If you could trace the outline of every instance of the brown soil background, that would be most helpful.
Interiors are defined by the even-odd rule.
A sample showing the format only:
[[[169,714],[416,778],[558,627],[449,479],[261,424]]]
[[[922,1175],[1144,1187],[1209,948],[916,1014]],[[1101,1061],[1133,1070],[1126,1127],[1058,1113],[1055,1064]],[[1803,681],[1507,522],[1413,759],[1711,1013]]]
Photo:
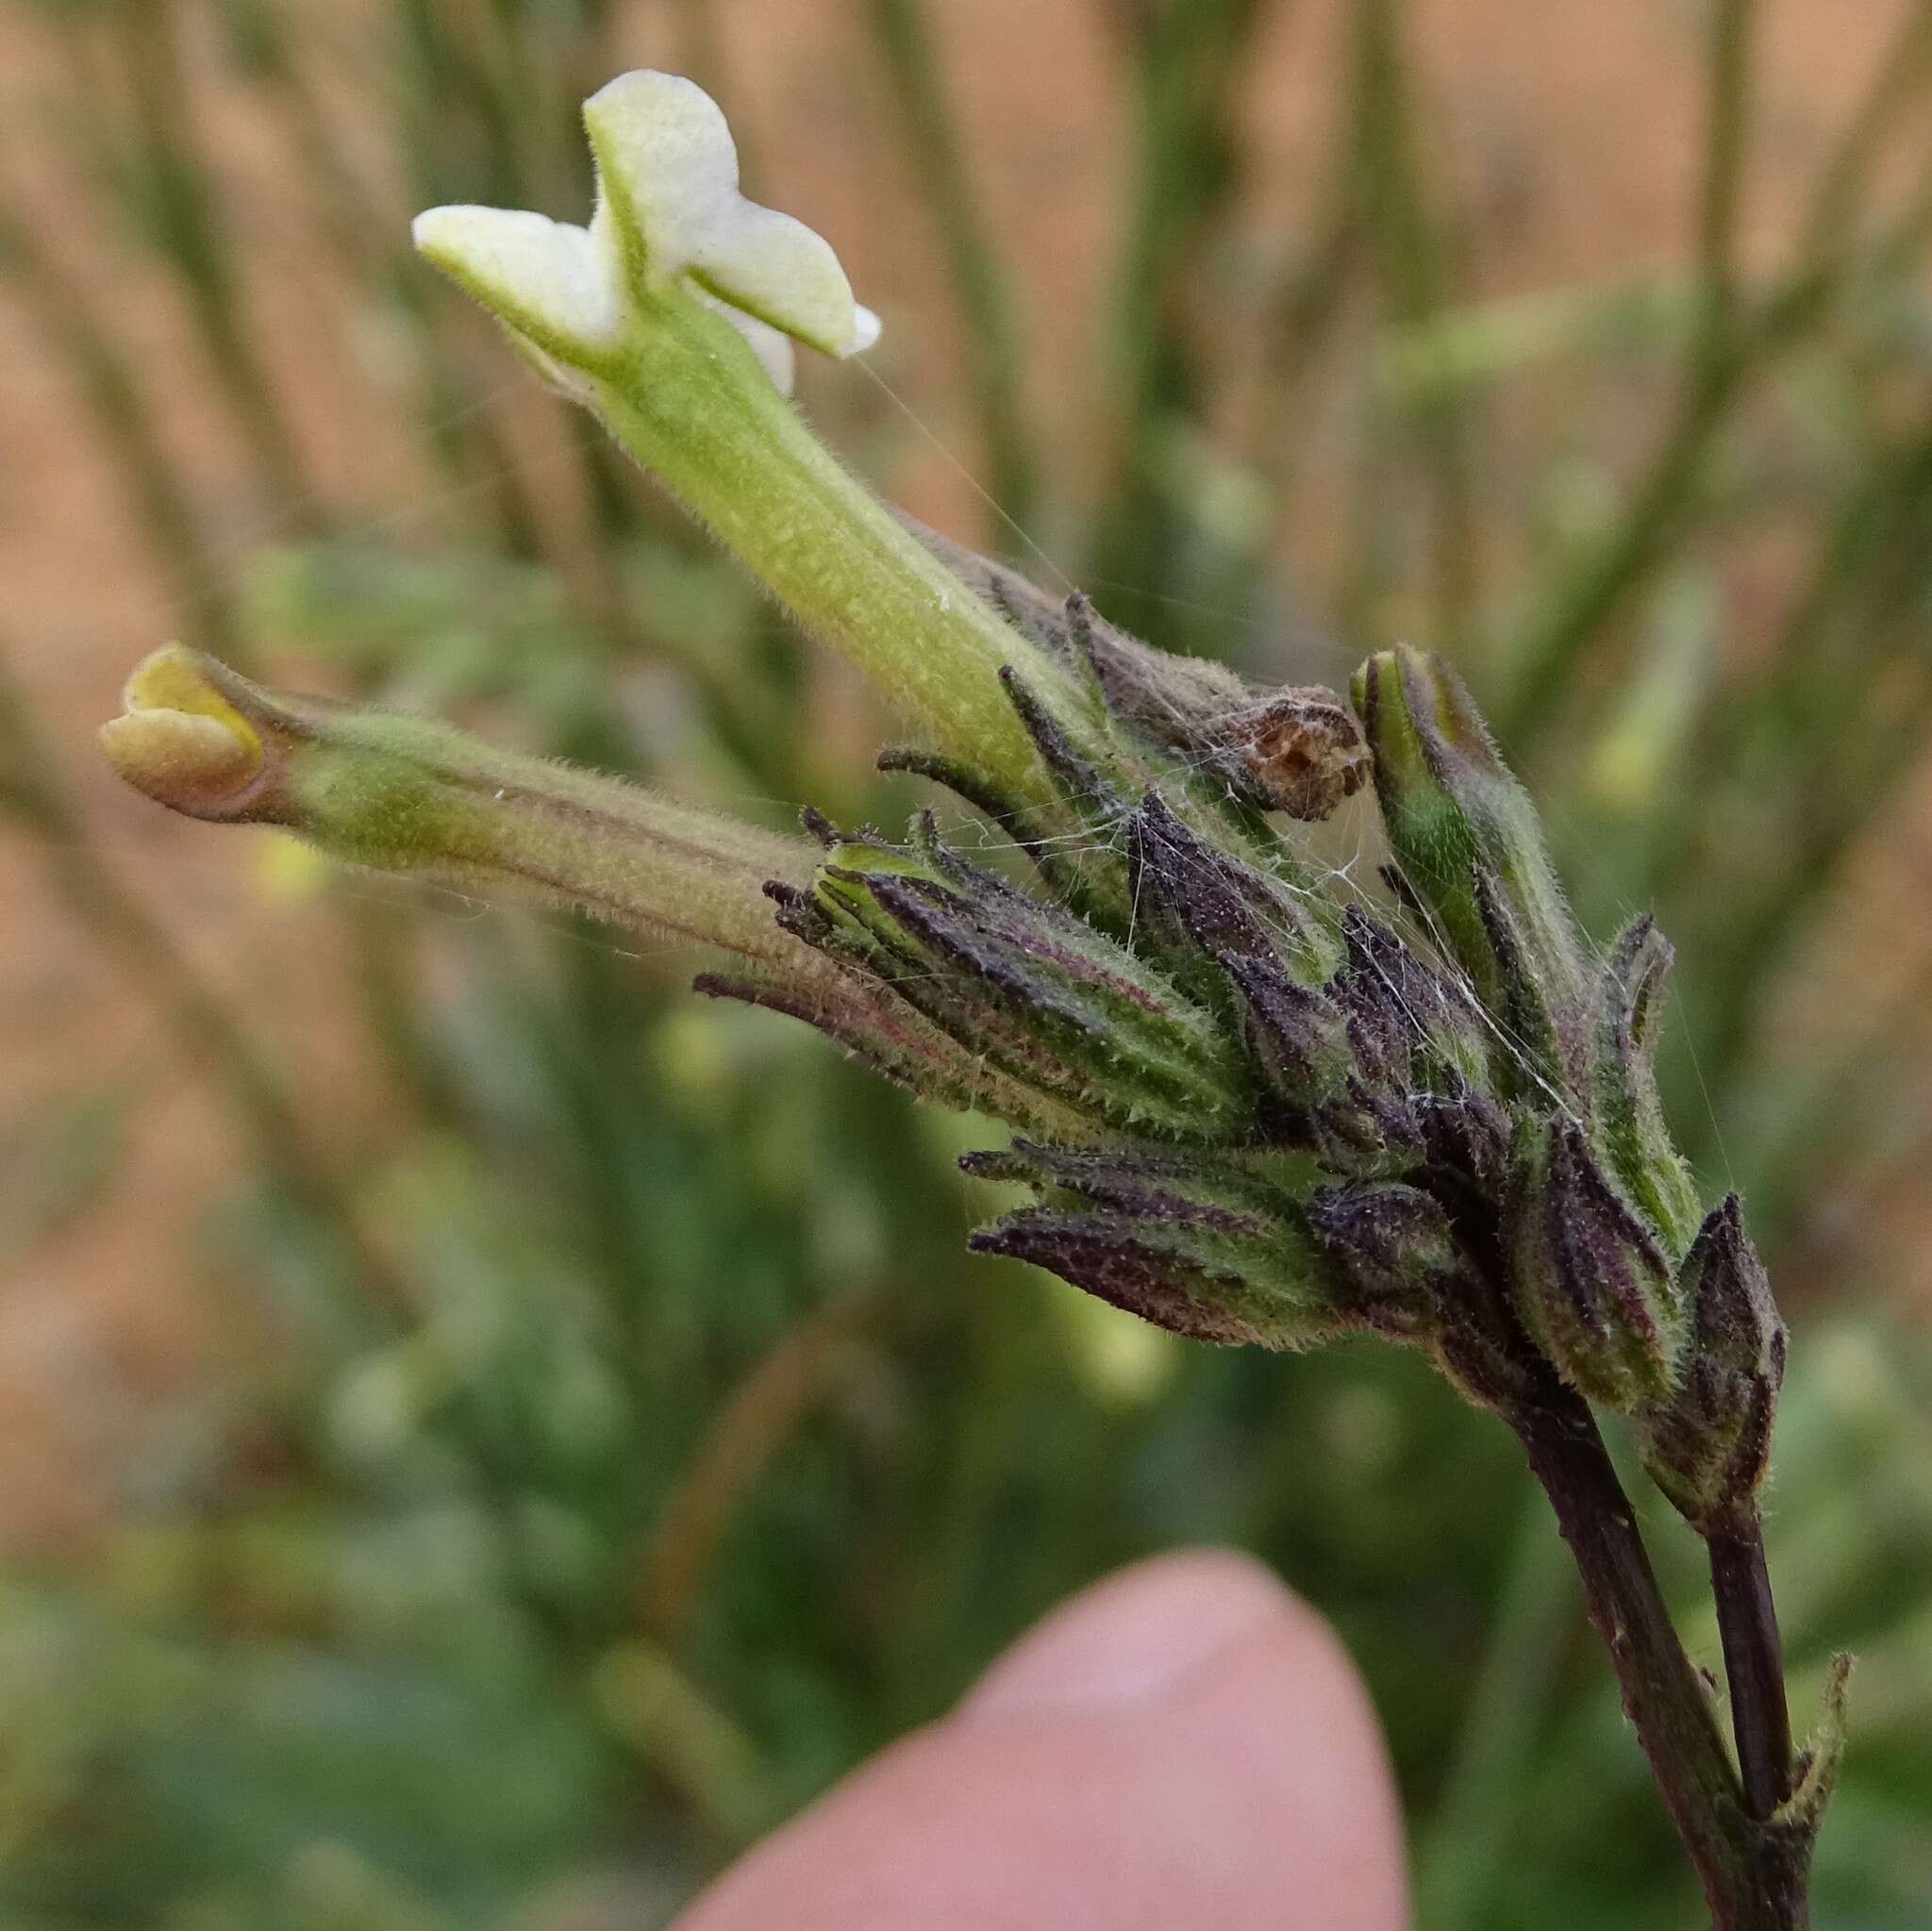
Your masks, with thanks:
[[[97,837],[200,965],[273,1030],[278,1012],[315,1013],[331,979],[325,916],[260,891],[236,845],[196,834],[118,788],[92,753],[92,725],[113,710],[120,679],[175,621],[75,396],[0,286],[0,625]],[[1476,241],[1476,281],[1486,292],[1526,290],[1673,262],[1685,256],[1695,197],[1698,7],[1681,0],[1421,0],[1413,8],[1438,156]],[[168,1062],[141,1113],[135,1152],[85,1213],[16,1258],[0,1294],[0,1538],[40,1542],[81,1533],[165,1438],[167,1399],[207,1361],[225,1323],[193,1265],[189,1225],[227,1144],[223,1118],[190,1066]],[[1035,403],[1065,437],[1081,434],[1081,389],[1127,159],[1122,78],[1098,5],[1085,0],[930,0],[977,175],[1027,295]],[[756,130],[757,188],[833,236],[861,290],[890,319],[890,377],[943,443],[971,446],[954,380],[935,246],[901,177],[896,134],[851,0],[723,0],[716,9],[733,117]],[[408,528],[436,525],[434,490],[386,426],[353,316],[311,250],[277,133],[196,59],[204,148],[219,164],[252,258],[250,303],[324,490]],[[268,535],[210,399],[175,294],[99,215],[61,187],[44,148],[53,71],[30,6],[0,0],[0,162],[32,198],[62,256],[111,306],[159,383],[167,436],[237,558]],[[0,1122],[150,1052],[150,1019],[121,961],[97,956],[47,888],[63,854],[0,836]],[[1753,250],[1775,249],[1801,185],[1902,9],[1890,0],[1770,0],[1757,54],[1760,95],[1744,230]],[[1256,172],[1246,218],[1260,254],[1319,185],[1343,9],[1333,0],[1278,7],[1248,90]],[[381,1096],[341,1041],[278,1035],[312,1090],[311,1115],[340,1140],[381,1131]],[[941,523],[966,500],[947,464],[913,446],[897,480],[902,493]],[[672,9],[633,6],[626,52],[641,64],[676,64]]]

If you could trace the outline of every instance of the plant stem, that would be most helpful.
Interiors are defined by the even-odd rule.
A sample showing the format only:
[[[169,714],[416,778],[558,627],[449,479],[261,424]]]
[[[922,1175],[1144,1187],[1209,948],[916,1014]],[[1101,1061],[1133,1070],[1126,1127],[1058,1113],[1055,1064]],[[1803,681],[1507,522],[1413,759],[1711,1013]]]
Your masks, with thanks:
[[[1552,1402],[1520,1407],[1509,1417],[1536,1476],[1548,1497],[1583,1584],[1588,1613],[1617,1671],[1626,1713],[1638,1732],[1664,1802],[1715,1912],[1728,1886],[1731,1835],[1721,1814],[1734,1800],[1734,1780],[1712,1708],[1675,1633],[1634,1517],[1591,1414],[1579,1397],[1555,1390]]]
[[[1540,1400],[1513,1403],[1507,1415],[1547,1494],[1584,1586],[1588,1615],[1608,1652],[1624,1702],[1673,1823],[1690,1858],[1712,1916],[1713,1931],[1807,1931],[1806,1879],[1813,1834],[1807,1823],[1792,1825],[1757,1815],[1740,1790],[1702,1680],[1682,1649],[1636,1523],[1635,1515],[1587,1407],[1572,1390],[1550,1384]],[[1784,1706],[1783,1689],[1764,1649],[1769,1590],[1753,1581],[1749,1551],[1726,1550],[1738,1562],[1729,1610],[1720,1593],[1727,1654],[1732,1644],[1729,1621],[1736,1621],[1744,1667],[1732,1671],[1740,1736],[1751,1738],[1750,1750],[1769,1754]],[[1757,1577],[1762,1578],[1761,1547],[1754,1559]]]
[[[1785,1687],[1781,1642],[1763,1545],[1760,1516],[1754,1506],[1735,1522],[1712,1532],[1707,1539],[1710,1573],[1733,1712],[1734,1730],[1747,1808],[1755,1819],[1767,1819],[1792,1792],[1793,1751]]]

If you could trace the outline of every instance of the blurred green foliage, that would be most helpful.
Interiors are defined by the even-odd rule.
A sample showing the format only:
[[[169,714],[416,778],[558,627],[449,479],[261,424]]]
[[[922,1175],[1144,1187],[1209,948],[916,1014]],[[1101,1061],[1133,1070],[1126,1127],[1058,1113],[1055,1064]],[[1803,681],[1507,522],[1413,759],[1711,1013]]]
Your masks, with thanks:
[[[1110,1564],[1173,1541],[1223,1537],[1261,1551],[1336,1620],[1371,1679],[1410,1803],[1424,1924],[1613,1928],[1694,1922],[1676,1854],[1514,1446],[1410,1360],[1366,1347],[1294,1360],[1191,1352],[1015,1269],[964,1260],[966,1124],[922,1115],[768,1014],[699,1008],[670,961],[534,920],[454,921],[343,894],[344,1007],[384,1063],[401,1118],[376,1156],[344,1158],[271,1035],[209,992],[88,833],[21,698],[0,690],[0,807],[46,859],[54,890],[234,1110],[252,1157],[203,1216],[208,1283],[275,1339],[181,1407],[109,1533],[82,1556],[13,1561],[0,1590],[0,1916],[18,1931],[635,1926],[660,1922],[717,1861],[903,1727],[936,1713],[1030,1617]],[[1275,679],[1334,674],[1392,626],[1461,658],[1543,800],[1588,923],[1652,904],[1680,950],[1670,1100],[1708,1174],[1746,1190],[1796,1325],[1771,1532],[1801,1711],[1834,1645],[1860,1651],[1852,1759],[1821,1850],[1819,1922],[1847,1931],[1922,1924],[1932,1873],[1932,1350],[1875,1291],[1846,1232],[1926,1156],[1924,974],[1862,996],[1840,1036],[1774,1023],[1855,861],[1896,826],[1932,731],[1932,158],[1924,151],[1932,8],[1914,0],[1816,177],[1784,260],[1746,275],[1735,244],[1754,8],[1709,8],[1704,187],[1691,261],[1676,275],[1475,300],[1400,0],[1351,0],[1325,188],[1262,291],[1239,248],[1242,84],[1271,8],[1245,0],[1110,7],[1136,148],[1095,369],[1110,436],[1085,474],[1047,459],[1024,408],[1026,298],[991,244],[934,35],[919,0],[850,0],[891,104],[958,309],[984,470],[1008,509],[1049,529],[1121,622]],[[259,0],[8,0],[55,57],[38,133],[85,206],[111,212],[172,281],[277,543],[235,571],[155,426],[167,379],[28,208],[0,200],[0,284],[67,367],[196,640],[231,656],[296,658],[347,687],[710,796],[894,815],[909,797],[797,724],[845,701],[824,670],[587,428],[559,412],[571,516],[489,406],[459,313],[407,253],[406,210],[460,199],[581,211],[575,102],[620,62],[617,0],[398,0],[341,14]],[[441,494],[433,538],[317,492],[273,354],[252,329],[207,89],[266,108],[333,270],[387,345],[391,387]],[[0,1255],[12,1261],[94,1200],[140,1124],[147,1060],[0,1123]],[[743,16],[682,0],[685,63],[718,89]],[[1650,1529],[1687,1613],[1700,1592],[1693,1556],[1658,1509]],[[1774,541],[1778,597],[1740,599],[1735,558]],[[863,391],[831,440],[891,465]],[[1339,565],[1296,567],[1315,525]]]

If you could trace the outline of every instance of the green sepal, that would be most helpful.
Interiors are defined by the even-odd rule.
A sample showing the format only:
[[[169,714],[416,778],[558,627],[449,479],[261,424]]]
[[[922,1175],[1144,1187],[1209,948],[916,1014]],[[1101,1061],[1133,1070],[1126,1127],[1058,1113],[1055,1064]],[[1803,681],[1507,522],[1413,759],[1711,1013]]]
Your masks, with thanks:
[[[1588,1105],[1592,995],[1587,950],[1550,862],[1534,807],[1506,764],[1464,685],[1442,660],[1405,647],[1372,657],[1356,674],[1351,692],[1373,755],[1376,791],[1401,876],[1444,950],[1467,973],[1482,1003],[1503,1028],[1496,1054],[1498,1081],[1507,1090],[1531,1092],[1541,1084]]]
[[[906,845],[843,839],[824,857],[807,892],[779,892],[781,924],[832,957],[876,978],[944,1032],[1014,1079],[1072,1106],[1086,1118],[1152,1135],[1205,1140],[1238,1130],[1248,1105],[1246,1069],[1214,1018],[1155,969],[1074,913],[1028,895],[944,847],[927,816]]]
[[[1674,1273],[1652,1230],[1600,1168],[1578,1124],[1561,1116],[1541,1121],[1526,1118],[1518,1128],[1510,1186],[1508,1263],[1511,1298],[1525,1330],[1562,1376],[1593,1403],[1626,1413],[1646,1410],[1665,1399],[1674,1384],[1685,1324]]]
[[[1029,1261],[1147,1321],[1191,1338],[1219,1343],[1251,1342],[1276,1348],[1305,1348],[1371,1324],[1350,1297],[1349,1285],[1309,1231],[1293,1194],[1252,1172],[1208,1155],[1110,1147],[1073,1149],[1020,1141],[1007,1151],[967,1156],[961,1165],[975,1177],[1031,1185],[1041,1201],[975,1232],[974,1250]]]
[[[1685,1255],[1698,1232],[1704,1212],[1691,1175],[1670,1133],[1656,1082],[1654,1061],[1674,954],[1670,944],[1646,915],[1632,921],[1619,936],[1604,973],[1596,1047],[1594,1089],[1596,1138],[1625,1191],[1644,1213],[1673,1257]]]
[[[1744,1230],[1737,1195],[1731,1194],[1707,1217],[1678,1271],[1678,1298],[1685,1309],[1688,1330],[1679,1377],[1666,1398],[1643,1417],[1644,1459],[1653,1479],[1692,1524],[1705,1531],[1754,1511],[1770,1462],[1775,1411],[1789,1338],[1774,1301],[1767,1273]]]

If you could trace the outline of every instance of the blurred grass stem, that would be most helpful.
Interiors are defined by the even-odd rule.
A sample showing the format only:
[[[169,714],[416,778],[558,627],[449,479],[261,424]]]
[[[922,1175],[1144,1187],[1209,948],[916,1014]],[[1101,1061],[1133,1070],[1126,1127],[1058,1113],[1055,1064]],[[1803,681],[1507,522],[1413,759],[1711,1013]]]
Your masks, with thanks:
[[[315,527],[321,520],[316,496],[257,346],[233,263],[241,257],[225,238],[219,195],[205,163],[189,138],[197,122],[179,58],[175,0],[150,0],[118,10],[127,92],[136,119],[158,241],[186,291],[192,313],[202,335],[210,371],[274,499],[278,524],[293,528]]]
[[[1039,470],[1026,424],[1021,372],[1023,364],[1010,285],[990,241],[971,182],[958,128],[943,81],[923,0],[869,0],[869,19],[892,83],[902,131],[937,225],[955,301],[987,465],[990,491],[1003,516],[1024,531],[1031,528]]]
[[[1749,123],[1749,81],[1751,44],[1757,0],[1718,0],[1711,18],[1704,175],[1698,225],[1698,248],[1703,297],[1702,341],[1695,354],[1720,353],[1730,332],[1737,292],[1737,240],[1741,180]]]
[[[1867,241],[1852,236],[1848,212],[1873,162],[1932,65],[1932,5],[1920,0],[1815,189],[1795,261],[1755,301],[1732,291],[1731,235],[1735,221],[1737,160],[1724,150],[1741,143],[1744,26],[1719,15],[1710,117],[1717,138],[1705,191],[1706,275],[1705,322],[1695,338],[1674,416],[1624,512],[1581,561],[1571,562],[1519,651],[1496,724],[1506,741],[1526,741],[1558,714],[1560,692],[1585,649],[1689,529],[1688,510],[1702,488],[1719,436],[1749,384],[1801,341],[1860,275],[1883,279],[1906,272],[1932,231],[1932,177],[1923,177],[1905,208]]]
[[[1402,37],[1404,0],[1361,0],[1357,9],[1359,125],[1357,141],[1369,232],[1391,308],[1399,326],[1412,330],[1424,328],[1443,305],[1442,241],[1424,198]],[[1439,648],[1454,652],[1474,598],[1474,538],[1471,471],[1460,400],[1453,389],[1416,404],[1420,420],[1415,425],[1431,482],[1433,527],[1431,552]]]
[[[1534,1486],[1526,1484],[1502,1593],[1444,1785],[1417,1862],[1418,1921],[1439,1931],[1487,1923],[1494,1878],[1508,1855],[1508,1840],[1545,1704],[1554,1690],[1563,1641],[1574,1619],[1574,1574],[1549,1531],[1546,1501]]]
[[[129,503],[155,554],[181,619],[225,656],[244,658],[243,641],[230,596],[209,553],[182,471],[166,449],[134,359],[114,336],[87,293],[42,241],[32,219],[0,202],[0,270],[9,271],[24,295],[43,341],[71,369],[123,480]]]
[[[643,1552],[639,1583],[643,1625],[656,1639],[669,1642],[680,1633],[699,1599],[729,1523],[771,1459],[834,1384],[840,1362],[858,1331],[877,1311],[885,1297],[877,1288],[867,1287],[848,1290],[795,1322],[728,1391],[675,1483]]]

